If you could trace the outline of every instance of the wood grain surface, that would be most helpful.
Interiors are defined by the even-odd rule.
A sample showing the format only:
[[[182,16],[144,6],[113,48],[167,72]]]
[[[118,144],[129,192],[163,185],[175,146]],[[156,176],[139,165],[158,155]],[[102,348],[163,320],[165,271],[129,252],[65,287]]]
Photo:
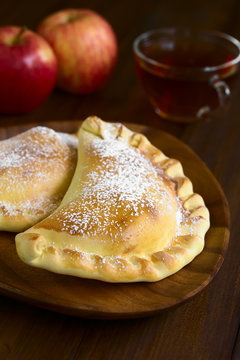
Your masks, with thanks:
[[[159,313],[188,299],[202,290],[213,278],[222,264],[229,240],[229,212],[226,200],[221,188],[214,177],[204,164],[193,151],[176,138],[162,131],[145,126],[126,124],[131,130],[145,134],[152,143],[171,158],[177,155],[183,166],[184,170],[193,183],[195,191],[202,195],[210,212],[211,226],[206,237],[204,250],[194,261],[177,273],[161,281],[153,283],[121,284],[111,284],[98,281],[77,278],[70,276],[63,276],[40,269],[33,268],[25,264],[18,258],[15,248],[15,233],[0,232],[0,293],[39,306],[67,314],[89,318],[108,319],[143,317]],[[71,133],[76,132],[80,125],[79,121],[68,121],[59,123],[48,122],[48,126],[58,131],[66,130]],[[6,129],[9,136],[13,136],[23,131],[20,125],[9,128],[0,129],[0,139],[5,139]]]
[[[239,0],[183,1],[172,0],[166,1],[149,0],[144,2],[134,0],[128,1],[84,0],[80,2],[76,0],[52,0],[36,2],[28,0],[1,2],[0,25],[12,24],[25,25],[34,30],[42,18],[54,11],[69,7],[87,7],[99,12],[110,22],[116,32],[119,44],[119,54],[117,66],[112,77],[104,89],[93,95],[79,97],[55,90],[43,105],[34,112],[20,116],[0,116],[0,126],[9,128],[13,126],[34,123],[46,124],[50,121],[62,122],[71,119],[82,119],[91,114],[95,114],[108,121],[133,122],[155,127],[174,135],[192,148],[208,166],[224,190],[229,204],[231,216],[231,236],[224,263],[214,280],[200,293],[188,301],[159,315],[143,319],[117,320],[92,320],[69,316],[42,309],[2,296],[0,298],[0,359],[36,360],[47,359],[112,359],[215,360],[238,360],[240,356],[240,338],[238,334],[240,319],[240,267],[240,225],[239,221],[240,207],[239,195],[240,191],[240,153],[239,140],[240,136],[239,113],[240,82],[238,81],[230,110],[217,121],[208,121],[189,125],[172,123],[161,119],[155,115],[135,75],[132,51],[132,42],[138,34],[153,27],[186,25],[196,28],[210,28],[226,32],[240,39],[240,4]]]

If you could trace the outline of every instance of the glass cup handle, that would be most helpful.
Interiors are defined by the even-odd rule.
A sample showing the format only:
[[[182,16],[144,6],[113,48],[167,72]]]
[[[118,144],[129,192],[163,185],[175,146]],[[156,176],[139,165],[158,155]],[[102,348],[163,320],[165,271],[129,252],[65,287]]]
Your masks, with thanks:
[[[197,115],[198,119],[215,118],[219,118],[220,115],[226,111],[229,105],[231,96],[231,92],[230,89],[227,84],[216,75],[214,75],[210,80],[210,85],[216,90],[218,97],[219,102],[219,106],[217,110],[213,110],[208,106],[204,106],[198,110]]]

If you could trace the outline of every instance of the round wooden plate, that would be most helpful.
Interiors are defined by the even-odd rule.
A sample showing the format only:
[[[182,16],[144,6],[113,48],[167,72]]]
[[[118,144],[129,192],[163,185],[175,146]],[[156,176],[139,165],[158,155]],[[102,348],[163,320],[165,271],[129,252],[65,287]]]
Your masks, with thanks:
[[[15,233],[0,232],[0,293],[41,307],[71,315],[93,318],[107,318],[112,319],[121,318],[142,317],[154,314],[185,301],[203,289],[213,278],[221,266],[228,243],[229,235],[229,212],[226,200],[220,186],[210,171],[195,153],[178,139],[162,131],[139,125],[127,124],[132,130],[144,133],[153,144],[164,152],[167,156],[175,158],[181,161],[186,175],[193,181],[194,191],[202,195],[210,212],[211,220],[211,227],[206,236],[206,244],[202,253],[194,259],[191,263],[175,274],[159,282],[149,283],[114,284],[55,274],[44,270],[31,267],[23,263],[17,256],[14,243]],[[47,126],[59,131],[74,132],[78,129],[81,121],[66,121],[64,122],[49,122]],[[30,124],[23,126],[4,128],[0,129],[0,139],[7,138],[39,124]]]

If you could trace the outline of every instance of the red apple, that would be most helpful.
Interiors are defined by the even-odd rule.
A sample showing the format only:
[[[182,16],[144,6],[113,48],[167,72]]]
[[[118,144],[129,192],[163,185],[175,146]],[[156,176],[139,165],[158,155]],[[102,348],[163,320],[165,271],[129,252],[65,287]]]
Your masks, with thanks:
[[[10,114],[18,114],[28,112],[40,106],[52,90],[56,82],[57,72],[57,62],[54,53],[48,43],[43,38],[31,31],[23,28],[11,26],[0,27],[0,112]]]
[[[113,70],[117,57],[117,41],[114,32],[109,24],[105,19],[95,12],[87,9],[66,9],[51,15],[41,22],[37,31],[41,35],[47,40],[54,50],[58,61],[58,84],[60,88],[73,93],[82,94],[86,94],[91,93],[101,88],[108,80]]]

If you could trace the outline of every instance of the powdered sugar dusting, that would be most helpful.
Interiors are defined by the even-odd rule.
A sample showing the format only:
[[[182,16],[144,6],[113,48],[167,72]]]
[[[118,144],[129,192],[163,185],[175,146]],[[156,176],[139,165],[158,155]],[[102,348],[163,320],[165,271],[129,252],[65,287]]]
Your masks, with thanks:
[[[49,161],[54,157],[58,155],[58,150],[63,144],[72,147],[72,150],[77,148],[77,138],[74,137],[68,134],[58,133],[51,129],[39,126],[14,137],[1,142],[0,163],[0,171],[9,168],[20,168],[23,166],[27,166],[32,165],[37,166],[36,161],[39,159]],[[66,157],[70,154],[66,152]]]
[[[28,199],[24,201],[15,201],[14,203],[2,201],[0,201],[0,215],[7,215],[10,219],[20,215],[27,217],[26,220],[29,219],[31,222],[31,218],[35,223],[37,218],[41,218],[46,216],[55,210],[61,201],[63,194],[59,194],[49,198],[42,196],[41,198],[32,200]]]
[[[53,130],[46,127],[38,126],[16,136],[0,142],[0,203],[1,211],[9,216],[14,216],[19,213],[31,214],[33,217],[37,214],[45,216],[55,209],[64,194],[57,194],[57,190],[49,190],[48,186],[49,182],[60,177],[63,181],[69,173],[73,172],[76,164],[77,150],[78,139],[71,135],[62,133],[58,133]],[[39,195],[35,196],[35,191]]]
[[[56,132],[56,137],[62,142],[70,147],[74,148],[72,149],[77,149],[78,145],[78,140],[77,136],[72,135],[65,133],[60,132]]]
[[[144,157],[137,148],[130,147],[127,142],[115,139],[112,134],[105,139],[96,138],[92,143],[86,155],[93,153],[97,160],[96,164],[96,168],[86,175],[87,180],[81,182],[81,192],[75,200],[71,202],[50,217],[52,219],[56,218],[61,227],[61,231],[65,231],[71,234],[80,234],[88,236],[99,235],[105,236],[109,234],[112,239],[116,239],[135,218],[147,212],[146,221],[153,216],[157,216],[156,211],[166,215],[174,211],[170,191],[164,185],[163,180],[158,171],[147,158]]]

